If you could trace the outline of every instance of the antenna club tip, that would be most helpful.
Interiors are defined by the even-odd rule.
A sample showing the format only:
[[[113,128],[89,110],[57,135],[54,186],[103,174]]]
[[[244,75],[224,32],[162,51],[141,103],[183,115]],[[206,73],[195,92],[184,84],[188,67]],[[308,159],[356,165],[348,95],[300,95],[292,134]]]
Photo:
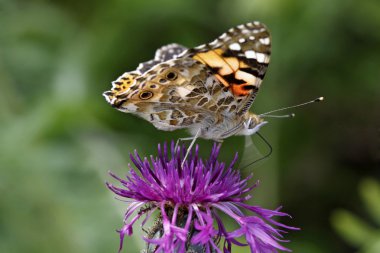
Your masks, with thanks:
[[[297,115],[295,113],[291,113],[290,116],[292,118],[293,118]]]
[[[324,100],[324,99],[323,95],[322,97],[320,97],[316,99],[315,98],[315,102],[319,102]]]

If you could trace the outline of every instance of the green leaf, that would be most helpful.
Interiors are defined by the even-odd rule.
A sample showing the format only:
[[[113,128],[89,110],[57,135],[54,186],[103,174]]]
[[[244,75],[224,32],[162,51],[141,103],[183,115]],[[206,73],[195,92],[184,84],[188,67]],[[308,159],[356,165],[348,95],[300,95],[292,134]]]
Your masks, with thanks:
[[[337,210],[332,213],[331,220],[332,224],[335,230],[350,244],[358,247],[364,245],[372,235],[375,231],[368,224],[350,212],[345,210]]]
[[[362,198],[368,212],[371,215],[375,222],[380,225],[380,184],[373,179],[368,178],[363,180],[362,181],[359,186],[359,189],[361,197]]]

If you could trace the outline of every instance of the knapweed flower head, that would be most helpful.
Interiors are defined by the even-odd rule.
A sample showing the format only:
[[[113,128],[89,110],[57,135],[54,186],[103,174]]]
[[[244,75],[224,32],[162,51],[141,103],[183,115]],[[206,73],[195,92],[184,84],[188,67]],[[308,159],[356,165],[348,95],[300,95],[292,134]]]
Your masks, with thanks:
[[[282,238],[285,229],[296,230],[297,228],[287,226],[274,220],[275,216],[290,216],[278,210],[270,210],[244,203],[252,197],[248,194],[257,184],[248,187],[248,181],[252,176],[242,179],[238,170],[232,168],[238,158],[237,154],[229,166],[217,160],[221,145],[214,144],[209,158],[205,161],[198,156],[198,145],[183,162],[187,149],[183,146],[176,149],[172,141],[169,153],[167,144],[158,146],[158,157],[141,158],[136,151],[130,157],[138,172],[129,165],[130,171],[125,180],[111,173],[111,175],[121,183],[122,187],[117,187],[107,182],[107,186],[116,194],[127,199],[128,205],[124,220],[125,224],[120,231],[120,250],[122,249],[124,237],[133,233],[133,227],[137,220],[143,217],[142,226],[156,213],[155,226],[145,229],[147,235],[144,239],[148,245],[148,252],[182,253],[189,252],[231,252],[233,244],[240,246],[249,246],[252,253],[264,252],[291,251],[279,243],[287,242]],[[237,224],[237,229],[229,232],[222,221],[221,213],[229,217]],[[247,215],[243,213],[244,208],[249,214]]]

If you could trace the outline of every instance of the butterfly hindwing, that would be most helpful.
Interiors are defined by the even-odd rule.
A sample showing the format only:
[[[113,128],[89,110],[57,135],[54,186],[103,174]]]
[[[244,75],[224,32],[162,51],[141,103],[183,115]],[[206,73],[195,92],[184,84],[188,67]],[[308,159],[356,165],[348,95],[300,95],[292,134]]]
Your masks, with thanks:
[[[161,47],[161,48],[157,49],[155,55],[154,59],[151,60],[146,62],[140,63],[137,69],[142,74],[144,73],[153,67],[158,64],[175,58],[182,53],[187,50],[187,48],[181,45],[174,43],[173,43]]]
[[[156,60],[160,60],[162,62],[174,59],[183,52],[187,50],[188,48],[176,43],[172,43],[162,47],[157,50],[156,51],[155,58]]]

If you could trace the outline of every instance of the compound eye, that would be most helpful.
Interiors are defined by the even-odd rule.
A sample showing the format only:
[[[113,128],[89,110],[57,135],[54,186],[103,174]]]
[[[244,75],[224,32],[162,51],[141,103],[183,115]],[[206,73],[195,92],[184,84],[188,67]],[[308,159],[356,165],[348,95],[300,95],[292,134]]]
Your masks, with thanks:
[[[171,71],[167,73],[166,76],[167,79],[172,81],[178,78],[176,77],[178,76],[176,72]]]
[[[146,100],[152,97],[153,95],[153,93],[149,91],[144,91],[139,94],[139,98],[143,100]]]

